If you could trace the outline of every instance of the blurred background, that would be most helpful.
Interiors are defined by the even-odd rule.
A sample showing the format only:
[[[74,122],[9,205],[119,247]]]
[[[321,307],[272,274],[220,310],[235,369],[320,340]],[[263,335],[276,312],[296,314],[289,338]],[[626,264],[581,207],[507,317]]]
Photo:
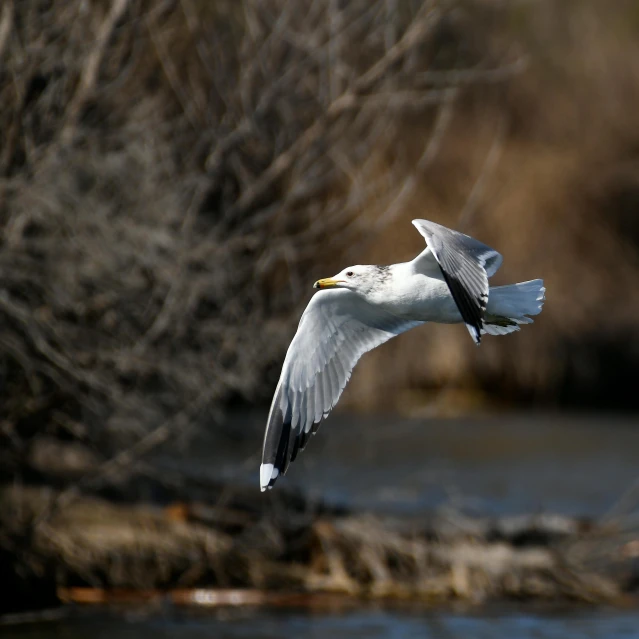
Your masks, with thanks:
[[[607,600],[636,591],[639,583],[637,517],[639,454],[636,379],[639,348],[639,8],[634,0],[295,0],[3,0],[0,10],[0,573],[13,594],[0,603],[2,612],[49,607],[62,601],[108,601],[114,587],[149,592],[206,587],[281,591],[397,595],[370,561],[352,558],[377,544],[337,525],[354,512],[418,522],[434,539],[450,539],[452,517],[465,538],[512,543],[518,533],[543,532],[534,548],[557,552],[551,541],[615,522],[615,539],[570,550],[596,561],[597,583],[547,590],[543,600]],[[257,481],[263,427],[286,349],[316,281],[348,265],[407,261],[423,249],[423,239],[409,222],[418,216],[461,230],[498,249],[505,257],[495,285],[543,277],[547,290],[544,312],[519,333],[474,345],[463,326],[424,326],[364,356],[335,412],[274,491],[261,497]],[[361,614],[320,618],[317,633],[371,636],[567,636],[569,623],[587,624],[597,636],[635,636],[639,616],[544,618]],[[409,592],[420,601],[537,598],[540,587],[524,581],[487,590],[479,578],[460,578],[450,560],[411,557],[421,580],[436,563],[447,586]],[[218,625],[161,625],[163,636],[284,636],[314,632],[308,617],[278,616]],[[344,534],[339,570],[325,539]],[[130,632],[118,623],[100,625],[105,637]],[[483,559],[479,573],[493,574],[496,559]],[[84,636],[85,622],[61,631]],[[522,514],[560,518],[520,522]]]

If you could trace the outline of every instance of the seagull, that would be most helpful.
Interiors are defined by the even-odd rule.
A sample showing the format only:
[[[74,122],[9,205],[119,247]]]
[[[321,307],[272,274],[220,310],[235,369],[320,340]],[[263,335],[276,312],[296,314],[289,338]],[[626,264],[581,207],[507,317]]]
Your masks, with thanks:
[[[488,279],[499,269],[503,259],[497,251],[469,236],[430,221],[419,219],[411,221],[426,241],[427,248],[411,261],[387,266],[359,265],[348,267],[333,277],[318,280],[313,287],[320,290],[311,299],[300,320],[297,331],[288,349],[269,413],[264,437],[260,479],[261,491],[272,488],[278,477],[285,474],[289,466],[339,400],[355,366],[362,355],[404,332],[428,322],[451,324],[464,322],[475,344],[480,345],[483,334],[506,335],[533,321],[530,317],[540,313],[545,297],[544,280],[538,279],[505,286],[489,287]]]

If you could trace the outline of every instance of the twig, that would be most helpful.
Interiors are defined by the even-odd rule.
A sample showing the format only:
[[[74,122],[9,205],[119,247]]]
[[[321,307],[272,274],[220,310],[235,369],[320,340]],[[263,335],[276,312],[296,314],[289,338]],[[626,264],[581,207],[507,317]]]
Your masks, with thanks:
[[[82,72],[78,86],[66,110],[66,116],[60,137],[61,141],[65,144],[70,142],[75,132],[78,118],[83,107],[95,86],[99,70],[106,47],[115,27],[127,8],[129,0],[113,0],[110,10],[96,34],[92,50],[88,56]]]
[[[5,0],[0,15],[0,60],[1,60],[12,29],[14,17],[14,0]]]
[[[511,63],[500,67],[489,69],[464,69],[444,71],[431,71],[419,72],[411,76],[416,83],[430,86],[435,85],[440,85],[462,86],[472,84],[484,84],[499,83],[507,81],[526,70],[529,64],[529,59],[526,57],[521,57]]]
[[[405,203],[414,191],[418,181],[437,156],[444,136],[451,122],[454,103],[459,94],[457,87],[445,91],[443,99],[429,140],[412,173],[403,183],[399,192],[383,214],[378,219],[375,224],[377,229],[381,229],[391,223],[401,212]]]
[[[440,12],[436,9],[431,9],[426,18],[415,20],[398,43],[389,50],[384,57],[373,65],[353,83],[353,86],[331,103],[325,113],[321,114],[287,149],[276,157],[250,188],[245,190],[237,201],[229,210],[226,217],[230,219],[242,216],[248,212],[282,176],[292,165],[301,150],[312,145],[332,119],[347,109],[352,108],[357,99],[357,95],[370,89],[372,85],[382,77],[384,73],[412,48],[421,41],[440,19]]]
[[[119,452],[115,456],[100,464],[95,471],[82,477],[73,485],[59,493],[38,515],[33,522],[33,527],[37,528],[51,519],[57,512],[66,507],[80,496],[82,490],[95,486],[106,479],[115,478],[116,474],[127,467],[131,467],[136,460],[167,441],[175,432],[179,428],[185,428],[196,413],[200,411],[209,402],[215,400],[215,393],[208,389],[202,392],[193,402],[142,437],[131,447]]]
[[[458,219],[458,226],[459,230],[465,229],[470,222],[472,217],[476,210],[477,204],[483,192],[485,185],[490,178],[500,158],[507,127],[505,115],[499,114],[496,130],[490,147],[484,161],[479,175],[473,186],[460,215]]]

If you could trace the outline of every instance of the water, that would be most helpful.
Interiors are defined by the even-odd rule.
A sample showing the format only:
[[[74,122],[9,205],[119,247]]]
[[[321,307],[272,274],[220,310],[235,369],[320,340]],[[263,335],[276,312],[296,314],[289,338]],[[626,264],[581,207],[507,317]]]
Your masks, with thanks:
[[[332,415],[291,466],[286,477],[279,480],[277,487],[287,485],[332,502],[367,509],[414,513],[452,504],[463,509],[489,515],[546,512],[597,517],[606,514],[619,498],[639,477],[639,418],[565,416],[532,414],[476,419],[403,420],[395,418],[352,418],[346,415]],[[240,441],[224,444],[203,439],[195,443],[189,454],[188,471],[209,471],[233,481],[257,485],[263,414],[235,418],[228,428],[253,434]],[[211,458],[218,460],[212,471]]]
[[[339,504],[413,514],[452,504],[466,510],[486,514],[552,512],[600,517],[610,511],[622,495],[639,477],[639,424],[636,419],[571,417],[546,415],[508,416],[498,418],[441,420],[356,419],[336,414],[320,430],[277,486],[288,485]],[[511,639],[544,638],[639,639],[639,610],[576,609],[534,610],[524,605],[488,610],[365,609],[342,611],[263,610],[259,609],[219,610],[208,614],[159,610],[150,615],[143,611],[113,614],[102,611],[76,611],[70,617],[46,623],[0,627],[1,639],[130,639],[205,639],[280,639],[284,638],[377,639]],[[168,469],[197,476],[220,477],[256,486],[264,414],[237,416],[228,424],[226,437],[211,433],[200,434],[181,455],[174,444],[155,460]]]
[[[639,638],[639,612],[600,611],[566,611],[527,613],[514,610],[502,610],[480,614],[470,613],[422,611],[399,612],[375,610],[334,614],[304,614],[294,611],[228,611],[209,616],[145,617],[128,616],[81,615],[45,624],[30,624],[0,627],[0,637],[7,639],[134,639],[144,638],[169,639],[291,639],[431,639],[633,639]]]

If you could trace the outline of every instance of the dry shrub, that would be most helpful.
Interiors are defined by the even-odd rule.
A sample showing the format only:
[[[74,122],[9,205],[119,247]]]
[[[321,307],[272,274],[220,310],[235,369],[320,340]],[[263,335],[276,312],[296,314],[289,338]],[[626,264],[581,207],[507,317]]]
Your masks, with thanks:
[[[459,327],[429,326],[401,337],[366,357],[344,394],[343,405],[376,409],[381,405],[418,414],[473,408],[488,401],[518,399],[539,405],[556,404],[614,409],[636,407],[633,381],[638,357],[636,316],[639,310],[637,247],[638,168],[637,101],[639,97],[639,27],[634,3],[618,2],[605,8],[596,2],[574,3],[512,3],[500,15],[505,33],[525,51],[527,69],[490,90],[484,82],[468,88],[457,105],[435,163],[421,177],[419,186],[395,218],[392,230],[372,243],[363,260],[397,261],[413,257],[423,244],[408,222],[415,217],[426,217],[463,230],[498,248],[506,259],[494,282],[498,285],[542,276],[547,286],[547,304],[534,325],[506,338],[486,338],[480,350],[472,347]],[[473,12],[475,29],[497,35],[494,12]],[[399,142],[412,150],[411,162],[419,152],[420,142],[410,121]]]
[[[0,223],[2,228],[0,326],[4,387],[4,440],[15,445],[44,430],[92,441],[105,454],[156,427],[137,453],[162,440],[173,428],[216,417],[218,407],[235,398],[266,397],[310,281],[358,240],[376,236],[362,212],[374,201],[377,212],[387,208],[386,227],[415,187],[418,174],[405,183],[406,158],[395,142],[410,118],[429,141],[418,168],[422,171],[435,160],[459,86],[438,69],[500,64],[489,39],[475,36],[463,13],[436,2],[286,2],[282,0],[227,2],[117,0],[90,4],[77,0],[65,3],[4,2],[1,12],[0,128],[6,141],[0,159]],[[391,166],[380,180],[380,166]]]
[[[460,330],[427,328],[369,357],[345,399],[353,405],[379,405],[379,387],[418,390],[448,383],[471,386],[502,384],[508,393],[549,393],[564,384],[575,348],[596,331],[590,319],[636,276],[634,263],[626,261],[619,279],[602,273],[619,248],[617,236],[601,215],[611,163],[631,148],[625,131],[635,121],[625,103],[637,88],[637,68],[617,64],[635,45],[634,33],[612,37],[616,13],[597,24],[594,6],[520,5],[410,0],[201,1],[27,2],[6,1],[0,10],[0,128],[4,142],[0,155],[1,315],[3,450],[45,429],[95,441],[103,454],[161,424],[149,446],[177,426],[214,418],[224,402],[269,397],[285,347],[314,280],[346,261],[393,261],[420,251],[421,241],[406,221],[421,215],[471,231],[505,251],[509,280],[545,276],[550,300],[539,326],[504,340],[489,340],[479,356]],[[601,319],[609,333],[618,329],[624,313],[607,311]],[[583,61],[593,42],[601,46],[595,71]],[[611,179],[624,194],[625,178],[613,170]],[[613,65],[616,75],[608,88],[600,88]],[[580,293],[573,295],[575,276],[582,281]],[[578,120],[574,106],[588,104]]]

